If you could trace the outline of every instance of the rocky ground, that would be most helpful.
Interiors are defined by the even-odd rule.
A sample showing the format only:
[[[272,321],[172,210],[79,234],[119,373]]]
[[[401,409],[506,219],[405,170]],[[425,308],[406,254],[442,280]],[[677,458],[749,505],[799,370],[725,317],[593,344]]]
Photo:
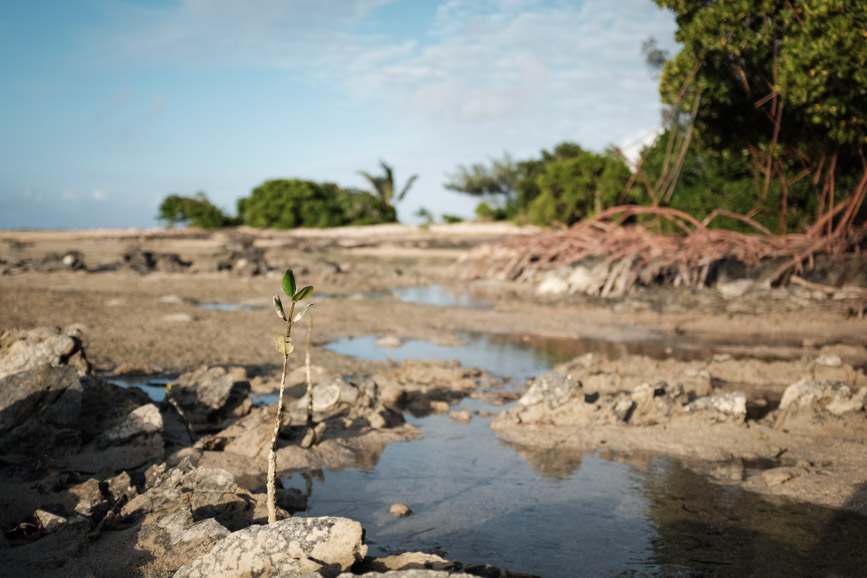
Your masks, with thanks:
[[[712,349],[719,353],[689,361],[632,356],[582,355],[525,385],[512,384],[520,399],[492,423],[497,436],[519,448],[564,448],[623,456],[648,452],[672,455],[721,484],[867,514],[867,377],[867,321],[851,316],[847,302],[860,280],[821,278],[824,286],[769,288],[756,279],[722,279],[716,287],[700,290],[652,289],[606,301],[574,291],[569,271],[516,283],[476,281],[471,290],[490,301],[491,308],[439,307],[401,301],[389,295],[393,288],[451,283],[460,273],[459,257],[478,244],[533,232],[500,226],[457,225],[421,228],[389,226],[333,231],[67,231],[0,232],[0,485],[0,575],[104,575],[183,576],[214,575],[379,573],[403,568],[405,575],[500,575],[491,567],[474,567],[415,552],[378,560],[367,556],[360,525],[347,519],[289,517],[305,508],[303,495],[287,489],[277,495],[283,522],[266,528],[264,502],[267,443],[273,429],[275,406],[254,406],[252,395],[271,393],[279,385],[281,356],[272,347],[273,335],[283,329],[269,305],[285,268],[293,268],[300,285],[315,285],[312,344],[315,431],[305,427],[304,322],[292,331],[298,348],[289,365],[287,417],[279,442],[278,467],[295,470],[374,466],[385,446],[424,434],[405,422],[404,413],[448,412],[452,401],[500,386],[496,377],[475,368],[434,361],[379,362],[351,359],[323,348],[337,338],[374,335],[396,343],[410,338],[455,345],[466,332],[518,335],[527,340],[584,338]],[[167,400],[156,403],[138,389],[113,386],[108,379],[166,376],[175,381]],[[836,281],[839,291],[822,290]]]

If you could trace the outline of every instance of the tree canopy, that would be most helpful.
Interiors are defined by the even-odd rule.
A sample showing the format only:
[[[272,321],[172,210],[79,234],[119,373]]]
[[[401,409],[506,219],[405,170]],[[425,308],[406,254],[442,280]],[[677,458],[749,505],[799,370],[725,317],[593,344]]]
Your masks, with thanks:
[[[219,228],[230,224],[231,220],[224,215],[222,211],[208,200],[206,194],[200,191],[192,197],[186,197],[175,194],[168,195],[161,203],[159,209],[158,219],[164,221],[170,227],[187,224],[197,227],[206,229]]]

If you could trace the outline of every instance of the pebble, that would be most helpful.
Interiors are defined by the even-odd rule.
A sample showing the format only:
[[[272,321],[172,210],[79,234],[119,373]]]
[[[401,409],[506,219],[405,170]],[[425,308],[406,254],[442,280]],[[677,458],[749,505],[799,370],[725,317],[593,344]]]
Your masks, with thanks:
[[[401,503],[396,503],[391,506],[390,510],[390,514],[395,517],[404,517],[408,516],[412,514],[412,510],[406,505]]]

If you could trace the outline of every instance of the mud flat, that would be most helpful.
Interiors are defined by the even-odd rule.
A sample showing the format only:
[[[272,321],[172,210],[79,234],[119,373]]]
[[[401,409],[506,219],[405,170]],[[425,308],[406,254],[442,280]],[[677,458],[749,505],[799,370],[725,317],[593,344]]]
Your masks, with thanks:
[[[867,378],[867,321],[851,317],[843,301],[803,287],[772,288],[753,283],[696,290],[648,290],[609,300],[544,292],[539,284],[484,281],[456,284],[455,260],[477,245],[533,232],[510,227],[465,225],[424,229],[396,226],[324,231],[0,231],[0,339],[2,500],[0,565],[28,574],[67,575],[113,572],[151,576],[212,574],[246,543],[287,544],[313,532],[324,538],[283,559],[261,551],[254,557],[289,575],[416,569],[491,576],[486,564],[540,576],[566,576],[580,561],[596,575],[616,575],[628,566],[656,575],[737,575],[760,571],[766,563],[792,573],[860,575],[867,564],[854,547],[829,545],[839,532],[867,540]],[[317,287],[313,341],[315,434],[303,425],[306,387],[302,353],[293,357],[278,462],[284,482],[279,505],[290,523],[263,535],[265,452],[276,409],[272,403],[282,360],[270,344],[281,323],[269,308],[283,270]],[[809,543],[809,532],[779,537],[750,512],[758,507],[827,519],[824,546]],[[545,519],[573,509],[598,528],[610,511],[630,512],[602,543],[576,526],[548,525]],[[532,534],[582,537],[521,550],[527,539],[503,529],[533,519]],[[407,502],[413,514],[396,522],[388,512],[393,502]],[[508,501],[485,488],[515,484]],[[788,517],[767,513],[775,527],[791,525]],[[162,387],[170,381],[184,419]],[[803,554],[783,561],[789,540]],[[676,512],[665,506],[672,494],[685,508]],[[761,548],[743,538],[774,536]],[[739,493],[726,505],[718,500],[720,491]],[[639,499],[656,517],[635,509]],[[306,326],[292,332],[303,344]],[[519,493],[527,486],[544,498]],[[621,487],[619,499],[603,493]],[[364,490],[373,475],[380,485]]]

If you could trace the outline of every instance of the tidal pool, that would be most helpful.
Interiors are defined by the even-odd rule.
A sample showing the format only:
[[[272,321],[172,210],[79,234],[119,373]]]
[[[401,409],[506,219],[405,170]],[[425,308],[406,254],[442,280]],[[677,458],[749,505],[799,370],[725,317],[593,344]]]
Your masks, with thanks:
[[[467,563],[484,563],[547,577],[652,575],[669,565],[686,566],[713,576],[863,574],[867,569],[867,518],[817,507],[768,500],[732,487],[715,485],[672,459],[660,457],[633,458],[626,462],[558,450],[536,450],[511,446],[499,441],[489,428],[489,418],[474,417],[469,425],[460,425],[443,415],[407,419],[424,431],[424,439],[388,445],[373,468],[298,473],[284,479],[284,484],[308,493],[308,515],[340,515],[360,521],[365,529],[371,555],[381,556],[422,549]],[[398,502],[407,504],[414,512],[407,518],[392,518],[388,508]],[[464,406],[493,411],[479,402],[467,401]]]

